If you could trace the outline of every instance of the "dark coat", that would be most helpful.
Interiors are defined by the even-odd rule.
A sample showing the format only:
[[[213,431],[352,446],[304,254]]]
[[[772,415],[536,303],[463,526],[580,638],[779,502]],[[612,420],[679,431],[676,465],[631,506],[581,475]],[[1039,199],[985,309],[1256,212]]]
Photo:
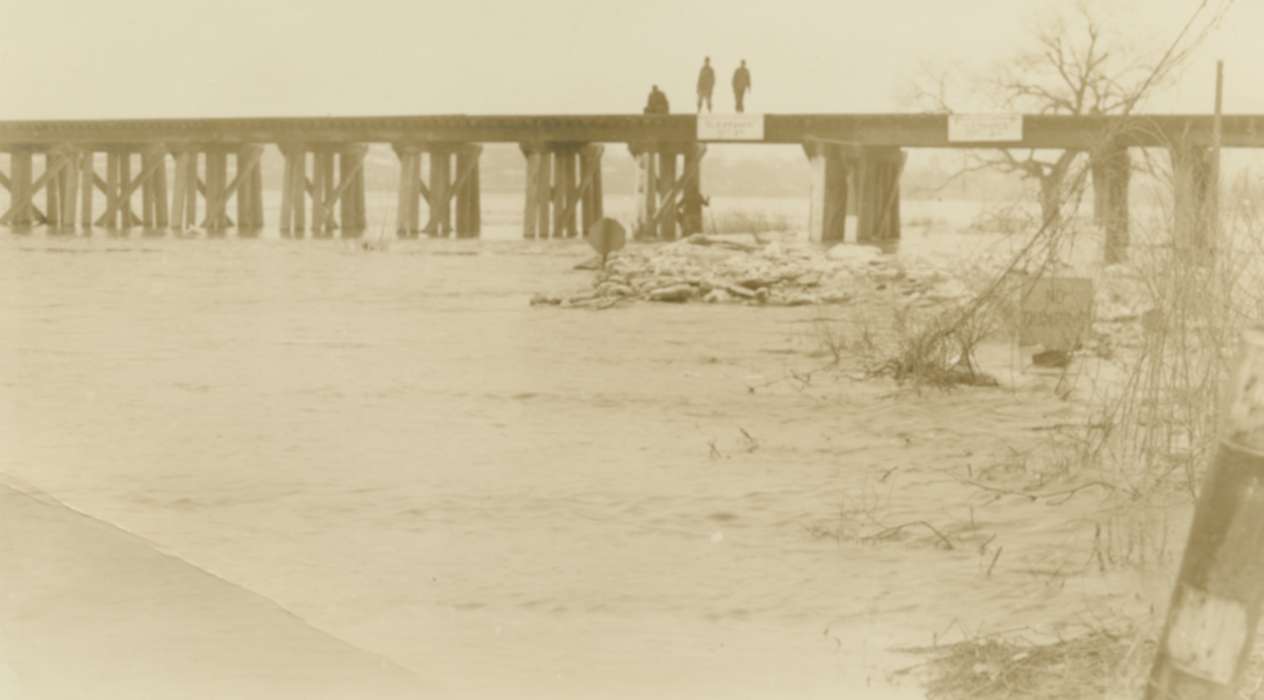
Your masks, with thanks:
[[[715,82],[715,74],[713,68],[709,65],[704,64],[700,71],[697,83],[697,92],[701,95],[709,95],[713,90]]]
[[[751,79],[749,71],[746,67],[739,67],[733,74],[732,84],[735,92],[745,92],[751,88]]]

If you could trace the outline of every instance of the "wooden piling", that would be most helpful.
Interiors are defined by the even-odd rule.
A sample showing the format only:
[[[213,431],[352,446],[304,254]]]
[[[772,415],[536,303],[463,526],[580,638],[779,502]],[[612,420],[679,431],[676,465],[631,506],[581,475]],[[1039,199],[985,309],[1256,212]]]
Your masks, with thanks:
[[[638,161],[638,173],[637,196],[638,207],[636,223],[635,238],[639,240],[648,240],[656,237],[655,223],[658,210],[658,190],[655,157],[655,152],[651,147],[634,153]]]
[[[860,158],[858,170],[858,210],[857,243],[874,243],[898,240],[900,236],[900,181],[905,155],[901,149],[889,147],[864,147]]]
[[[539,201],[540,173],[542,161],[545,156],[538,147],[522,145],[522,150],[526,160],[523,237],[527,239],[534,239],[538,237]]]
[[[186,150],[180,150],[175,152],[174,179],[172,190],[171,211],[172,220],[171,227],[178,232],[182,232],[186,230],[189,224],[186,218],[187,189],[190,187],[189,170],[190,153]]]
[[[553,171],[552,200],[552,215],[553,237],[558,238],[566,237],[571,233],[567,226],[566,215],[567,205],[573,186],[573,173],[567,151],[563,148],[555,148],[552,153]]]
[[[677,200],[678,190],[676,186],[677,180],[677,162],[678,152],[671,149],[663,149],[658,153],[659,170],[657,184],[659,192],[658,233],[661,240],[670,241],[677,239]]]
[[[198,198],[199,192],[204,190],[204,186],[199,175],[199,159],[203,160],[203,170],[205,166],[205,159],[196,151],[192,151],[186,164],[187,170],[187,186],[185,192],[185,206],[186,228],[198,227]]]
[[[228,154],[225,150],[217,148],[206,152],[206,190],[204,198],[206,203],[207,212],[205,220],[207,233],[213,235],[223,235],[229,225],[227,211],[227,170]]]
[[[1102,171],[1103,179],[1099,188],[1097,179],[1093,180],[1095,192],[1100,189],[1102,210],[1100,222],[1105,229],[1103,259],[1106,264],[1113,264],[1126,260],[1130,241],[1129,193],[1131,178],[1131,163],[1127,147],[1120,145],[1114,145],[1103,154]]]
[[[141,162],[142,180],[140,187],[142,196],[141,217],[141,222],[144,232],[149,233],[153,231],[155,226],[155,196],[152,174],[146,177],[143,173],[149,173],[156,168],[157,161],[153,152],[148,150],[141,153]]]
[[[98,223],[103,223],[107,231],[118,232],[122,204],[121,200],[122,190],[120,183],[122,168],[121,164],[122,154],[117,150],[111,150],[107,152],[106,170],[106,209]]]
[[[81,154],[76,150],[67,150],[64,154],[65,163],[59,176],[61,183],[61,204],[60,219],[62,232],[69,233],[74,233],[76,224],[76,213],[78,202],[78,185],[80,177],[80,166]]]
[[[682,194],[683,216],[681,221],[682,235],[687,236],[703,232],[703,198],[701,188],[701,165],[705,147],[696,146],[687,149],[684,153],[684,173],[685,181]]]
[[[467,145],[457,150],[457,179],[459,183],[456,194],[456,233],[458,237],[474,237],[479,235],[479,160],[481,153],[481,147],[476,145],[471,146]]]
[[[167,154],[165,150],[158,149],[154,151],[153,156],[156,160],[152,177],[154,218],[154,224],[159,232],[165,232],[170,226],[168,214],[168,193],[167,184],[168,180],[166,164]]]
[[[1200,260],[1210,259],[1212,252],[1211,230],[1203,218],[1211,188],[1211,162],[1209,149],[1188,144],[1175,144],[1169,150],[1173,174],[1174,200],[1174,242],[1180,255],[1188,255]]]
[[[809,142],[804,147],[810,161],[811,173],[811,182],[809,216],[809,239],[815,242],[829,243],[845,241],[846,215],[848,204],[848,168],[849,160],[846,147],[836,144],[820,142]]]
[[[62,197],[60,171],[64,165],[63,154],[51,150],[44,153],[45,170],[43,179],[45,192],[45,220],[50,232],[60,233],[62,208],[61,203]]]
[[[328,210],[326,206],[327,198],[330,192],[329,179],[332,175],[332,154],[324,150],[314,150],[313,155],[313,168],[311,188],[312,229],[313,237],[325,237],[331,235],[333,224],[329,219]]]
[[[95,152],[90,150],[82,154],[79,165],[80,225],[85,235],[90,235],[95,222],[93,218],[93,210],[94,194],[98,187],[95,166]]]
[[[32,188],[32,172],[33,156],[31,151],[23,149],[16,149],[10,153],[11,171],[10,175],[11,189],[11,207],[9,223],[12,228],[19,231],[28,229],[32,224],[31,199],[33,195]]]
[[[118,156],[119,169],[118,182],[119,191],[118,196],[119,205],[117,214],[123,231],[129,231],[135,224],[140,223],[132,208],[132,151],[123,149]]]
[[[429,196],[429,220],[425,228],[426,233],[431,236],[447,237],[451,232],[451,161],[452,151],[447,146],[436,146],[429,150],[429,167],[430,173]]]
[[[420,212],[419,208],[420,184],[420,151],[417,146],[408,144],[394,146],[400,162],[400,173],[398,193],[397,220],[397,237],[416,237],[420,231]]]
[[[584,147],[580,153],[580,177],[583,190],[581,201],[581,215],[580,219],[582,228],[580,234],[586,236],[592,225],[603,217],[602,167],[603,146],[599,144],[592,144]]]
[[[363,200],[363,180],[362,176],[363,161],[367,150],[365,146],[350,146],[340,151],[338,157],[339,179],[339,212],[343,237],[356,237],[362,234],[365,227],[362,211],[360,207]]]

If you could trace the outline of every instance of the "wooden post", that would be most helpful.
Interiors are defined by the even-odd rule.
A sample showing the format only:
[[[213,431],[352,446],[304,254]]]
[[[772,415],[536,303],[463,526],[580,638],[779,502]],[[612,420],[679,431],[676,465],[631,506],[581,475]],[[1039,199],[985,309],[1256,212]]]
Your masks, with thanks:
[[[208,234],[223,235],[228,225],[226,193],[228,153],[221,148],[214,148],[206,151],[206,189],[205,198],[207,211],[206,218],[206,229]]]
[[[573,174],[568,175],[569,164],[566,147],[555,146],[552,153],[553,167],[552,209],[553,221],[553,237],[562,238],[570,234],[565,220],[568,200],[570,200],[570,190],[573,185]]]
[[[1172,164],[1174,195],[1174,242],[1179,254],[1192,256],[1196,259],[1204,260],[1210,257],[1211,243],[1203,216],[1206,210],[1206,202],[1210,186],[1210,161],[1208,149],[1183,143],[1175,145],[1169,149]]]
[[[429,189],[429,220],[425,228],[427,235],[445,237],[451,233],[451,162],[452,152],[449,146],[434,146],[429,151],[430,184]]]
[[[250,164],[251,152],[254,147],[246,145],[240,148],[235,154],[236,169],[235,178],[238,184],[235,195],[237,215],[236,222],[239,236],[250,235],[256,232],[253,220],[253,203],[251,202],[250,177],[253,168]]]
[[[154,224],[161,231],[165,231],[170,225],[168,213],[167,171],[166,167],[167,155],[166,150],[155,150],[154,157],[158,159],[152,177],[153,181],[154,213]]]
[[[581,204],[582,210],[580,219],[582,228],[580,234],[586,236],[591,226],[603,217],[602,178],[602,158],[604,151],[604,147],[598,144],[584,146],[580,154],[580,177],[581,183],[587,183],[587,187],[583,193]]]
[[[701,190],[701,169],[702,159],[706,149],[696,146],[692,146],[684,151],[684,175],[686,179],[683,191],[683,204],[682,235],[687,236],[703,232],[703,198]]]
[[[101,220],[104,224],[107,231],[114,232],[118,230],[121,207],[121,197],[122,191],[120,185],[121,161],[121,153],[117,150],[110,150],[107,154],[106,200],[107,198],[106,210]]]
[[[658,187],[660,194],[659,208],[662,212],[659,216],[659,239],[668,241],[677,239],[677,198],[676,194],[677,152],[671,149],[663,149],[658,153],[659,167]]]
[[[44,183],[45,193],[45,218],[50,231],[55,233],[59,231],[61,224],[61,188],[60,169],[64,164],[62,154],[51,150],[44,153],[45,168]]]
[[[815,242],[828,243],[845,240],[846,216],[848,201],[848,159],[845,148],[841,145],[821,142],[806,143],[804,148],[809,158],[812,174],[809,213],[809,239]]]
[[[523,237],[527,239],[537,238],[537,233],[539,197],[538,189],[540,185],[540,173],[542,160],[544,156],[539,147],[524,144],[520,146],[526,159],[524,211],[523,220]]]
[[[79,174],[80,178],[80,224],[85,234],[90,235],[95,222],[93,218],[93,196],[97,188],[95,169],[95,152],[88,150],[81,157]]]
[[[291,232],[294,237],[301,238],[305,237],[307,226],[306,208],[309,196],[309,183],[307,175],[307,159],[308,151],[306,146],[300,145],[292,148],[293,164],[291,190],[291,209],[293,218]]]
[[[186,228],[198,227],[198,218],[197,214],[198,198],[201,183],[199,175],[199,158],[205,163],[206,159],[196,149],[188,153],[189,158],[186,164],[188,169],[187,178],[187,186],[185,192],[185,206]]]
[[[1145,695],[1148,700],[1186,699],[1223,700],[1237,699],[1260,621],[1261,601],[1264,596],[1264,420],[1264,328],[1256,326],[1244,332],[1236,367],[1231,377],[1226,422],[1215,459],[1204,479],[1177,581]]]
[[[905,155],[900,149],[889,147],[865,147],[862,152],[859,168],[857,242],[870,243],[899,240],[900,235],[900,181]]]
[[[322,171],[321,181],[323,185],[322,200],[325,218],[325,236],[332,236],[335,229],[341,228],[341,223],[334,215],[337,197],[335,193],[337,183],[335,179],[336,168],[335,159],[336,153],[331,149],[321,150],[319,160]]]
[[[478,211],[479,183],[479,160],[481,153],[481,147],[477,145],[461,147],[457,152],[457,177],[460,183],[456,195],[457,211],[456,232],[459,237],[476,237],[479,233]]]
[[[147,233],[153,231],[155,223],[155,210],[153,178],[152,170],[156,167],[155,156],[150,150],[141,151],[141,174],[150,173],[148,176],[144,176],[140,186],[142,194],[142,207],[141,218],[143,230]]]
[[[332,154],[322,149],[313,150],[313,165],[311,187],[311,212],[313,237],[326,237],[333,228],[327,220],[325,203],[328,190],[326,178],[331,169],[326,165]]]
[[[363,189],[364,181],[361,177],[364,159],[367,147],[360,145],[351,145],[343,148],[339,153],[339,186],[341,190],[339,205],[343,237],[359,237],[364,231],[363,214],[358,208],[363,199]]]
[[[537,188],[537,192],[539,199],[537,210],[538,217],[537,224],[539,237],[545,239],[556,235],[556,231],[551,231],[551,224],[550,207],[553,200],[553,174],[554,166],[551,148],[542,153],[539,175],[540,179]]]
[[[31,199],[33,195],[32,188],[32,167],[33,157],[31,151],[19,148],[10,153],[11,171],[10,177],[11,183],[11,209],[9,223],[15,230],[26,230],[32,225]]]
[[[420,162],[420,151],[416,145],[395,145],[395,150],[400,161],[401,173],[399,181],[397,215],[397,237],[416,237],[419,232]]]
[[[652,239],[657,235],[654,226],[657,214],[658,190],[655,156],[655,148],[646,146],[643,150],[633,150],[634,155],[638,160],[638,172],[637,199],[638,207],[634,237],[638,240],[647,240]]]
[[[76,212],[78,201],[78,184],[80,176],[80,161],[82,157],[78,151],[68,149],[63,156],[66,162],[59,176],[61,181],[61,202],[62,208],[60,214],[61,230],[66,233],[74,233],[76,225]]]
[[[1102,179],[1094,181],[1094,188],[1101,191],[1101,222],[1105,229],[1103,258],[1106,265],[1126,261],[1130,238],[1129,193],[1131,178],[1131,164],[1127,146],[1112,144],[1100,158]]]
[[[118,216],[121,221],[121,228],[127,232],[138,220],[132,208],[132,192],[131,188],[132,180],[131,176],[132,154],[131,150],[124,150],[119,153],[119,174],[118,178],[119,194],[119,207]]]
[[[172,228],[179,233],[186,230],[188,226],[186,215],[187,191],[191,185],[189,175],[189,165],[191,154],[188,150],[175,151],[174,180],[172,191],[171,211],[172,217]]]

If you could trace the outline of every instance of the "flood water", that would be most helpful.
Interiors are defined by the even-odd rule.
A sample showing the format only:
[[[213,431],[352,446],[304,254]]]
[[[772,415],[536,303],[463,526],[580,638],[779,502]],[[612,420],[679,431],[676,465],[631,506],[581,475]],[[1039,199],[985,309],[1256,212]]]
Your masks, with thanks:
[[[926,644],[956,628],[995,629],[1029,620],[1099,584],[1088,578],[1053,590],[1040,572],[1079,555],[1083,522],[1033,520],[1025,503],[974,514],[945,469],[995,461],[1070,410],[1039,387],[909,395],[838,372],[818,374],[806,385],[788,375],[821,365],[815,321],[847,324],[847,309],[645,304],[601,312],[527,306],[531,293],[583,286],[590,275],[570,269],[591,254],[582,242],[528,242],[490,234],[485,241],[391,241],[386,250],[365,250],[352,240],[208,239],[18,236],[5,233],[0,248],[0,477],[138,534],[164,551],[273,600],[324,631],[408,667],[437,689],[460,697],[845,697],[859,689],[886,698],[888,672],[909,661],[888,651],[896,644]],[[860,542],[846,535],[925,518],[958,543],[948,551],[924,528],[890,542]],[[987,576],[976,543],[999,533],[1011,553]],[[511,203],[485,217],[491,230],[511,230]]]

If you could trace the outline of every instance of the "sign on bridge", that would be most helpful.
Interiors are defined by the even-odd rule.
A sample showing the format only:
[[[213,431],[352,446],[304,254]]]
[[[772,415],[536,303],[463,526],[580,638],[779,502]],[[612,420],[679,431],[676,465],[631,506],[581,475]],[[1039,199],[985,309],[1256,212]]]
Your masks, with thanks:
[[[1017,142],[1023,140],[1023,116],[1018,114],[951,114],[948,118],[948,142]]]
[[[696,138],[700,141],[764,141],[764,116],[760,114],[731,114],[727,115],[699,114],[697,118],[697,133]]]

